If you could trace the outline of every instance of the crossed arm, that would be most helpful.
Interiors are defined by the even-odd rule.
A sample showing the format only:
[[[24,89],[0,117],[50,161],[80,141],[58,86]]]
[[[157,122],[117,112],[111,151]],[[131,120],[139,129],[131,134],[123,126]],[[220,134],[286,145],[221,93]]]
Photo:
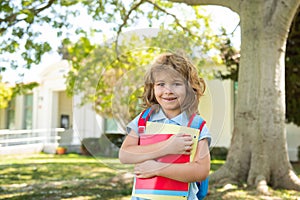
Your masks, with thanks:
[[[176,180],[184,182],[191,182],[204,180],[208,176],[210,168],[210,156],[209,152],[208,143],[206,139],[200,140],[198,143],[195,158],[192,162],[188,163],[163,163],[155,161],[155,159],[169,154],[189,154],[192,147],[193,142],[191,136],[182,134],[177,134],[169,138],[168,140],[149,145],[142,146],[138,145],[138,138],[136,133],[132,130],[126,138],[123,143],[119,152],[119,158],[122,163],[131,164],[135,164],[134,172],[138,178],[149,178],[155,176],[162,176]]]

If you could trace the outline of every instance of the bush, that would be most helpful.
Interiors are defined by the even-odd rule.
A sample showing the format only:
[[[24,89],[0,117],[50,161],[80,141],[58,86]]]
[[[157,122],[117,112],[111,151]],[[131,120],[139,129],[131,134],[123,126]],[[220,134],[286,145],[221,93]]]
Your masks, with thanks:
[[[118,147],[121,147],[123,141],[125,137],[125,135],[123,134],[105,134],[108,139]]]
[[[99,138],[85,138],[82,140],[81,149],[81,153],[84,155],[103,156],[106,157],[117,157],[119,148],[114,144],[104,135],[103,135]]]
[[[217,159],[222,160],[226,160],[227,155],[228,153],[228,149],[224,147],[214,147],[211,151],[211,158],[212,160],[216,159],[219,160]]]
[[[298,146],[298,161],[300,161],[300,146]]]

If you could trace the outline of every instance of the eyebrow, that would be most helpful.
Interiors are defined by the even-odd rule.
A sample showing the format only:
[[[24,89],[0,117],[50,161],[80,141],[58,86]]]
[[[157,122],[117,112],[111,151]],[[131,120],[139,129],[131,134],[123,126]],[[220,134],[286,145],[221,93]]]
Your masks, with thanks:
[[[174,79],[174,81],[184,82],[184,80],[180,79]]]
[[[184,80],[180,79],[176,79],[172,80],[172,82],[184,82]],[[165,82],[165,80],[156,80],[153,82]]]

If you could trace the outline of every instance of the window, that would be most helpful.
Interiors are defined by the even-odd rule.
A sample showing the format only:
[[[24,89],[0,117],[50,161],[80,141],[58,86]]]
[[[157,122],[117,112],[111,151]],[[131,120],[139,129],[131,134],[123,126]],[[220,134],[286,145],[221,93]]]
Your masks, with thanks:
[[[32,129],[32,120],[33,116],[32,118],[33,110],[33,96],[32,94],[28,94],[24,96],[24,115],[23,128],[26,129]]]
[[[69,129],[69,115],[61,115],[61,126],[60,127],[65,129]]]
[[[14,97],[9,103],[7,108],[6,115],[7,116],[6,119],[7,119],[6,122],[6,128],[9,129],[13,129],[17,128],[15,126],[15,109],[16,101]]]
[[[118,126],[115,120],[111,118],[106,118],[104,123],[105,123],[104,125],[105,129],[105,133],[121,133],[121,132],[118,128]]]

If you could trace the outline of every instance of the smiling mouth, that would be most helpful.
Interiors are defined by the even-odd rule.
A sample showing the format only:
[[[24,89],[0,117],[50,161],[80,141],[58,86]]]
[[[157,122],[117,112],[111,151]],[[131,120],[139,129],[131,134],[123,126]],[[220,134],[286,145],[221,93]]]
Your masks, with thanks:
[[[163,98],[163,100],[168,101],[172,101],[177,100],[177,97],[173,97],[171,98]]]

